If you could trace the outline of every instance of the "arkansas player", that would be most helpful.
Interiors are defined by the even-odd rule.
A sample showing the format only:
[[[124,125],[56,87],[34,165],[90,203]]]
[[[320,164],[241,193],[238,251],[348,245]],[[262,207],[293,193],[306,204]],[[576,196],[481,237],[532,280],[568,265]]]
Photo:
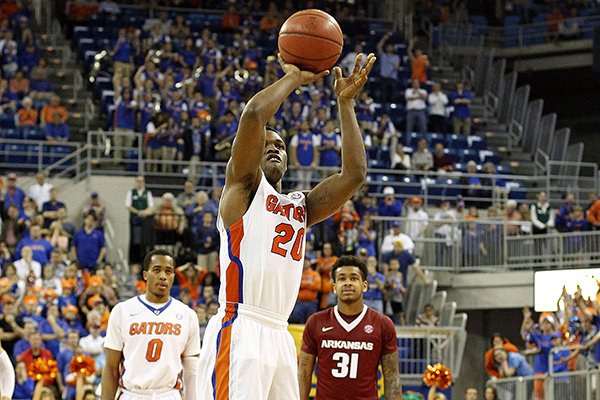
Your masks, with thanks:
[[[301,400],[308,400],[311,386],[311,379],[316,361],[318,373],[316,399],[330,399],[335,398],[369,400],[378,400],[376,384],[378,364],[382,364],[385,398],[389,400],[400,400],[402,396],[399,368],[398,351],[395,327],[389,318],[363,304],[363,293],[368,289],[366,264],[359,258],[351,256],[343,256],[332,266],[333,289],[338,299],[338,305],[312,315],[307,321],[303,336],[298,377]]]

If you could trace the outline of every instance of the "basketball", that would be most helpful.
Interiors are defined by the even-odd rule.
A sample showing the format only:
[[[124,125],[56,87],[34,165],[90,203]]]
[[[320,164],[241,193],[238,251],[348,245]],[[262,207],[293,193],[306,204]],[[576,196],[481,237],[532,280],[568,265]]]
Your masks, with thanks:
[[[282,26],[279,33],[278,42],[279,51],[284,62],[292,64],[303,70],[310,71],[316,73],[332,68],[340,56],[343,48],[343,35],[339,25],[335,19],[327,13],[317,9],[306,9],[298,12],[289,17]]]

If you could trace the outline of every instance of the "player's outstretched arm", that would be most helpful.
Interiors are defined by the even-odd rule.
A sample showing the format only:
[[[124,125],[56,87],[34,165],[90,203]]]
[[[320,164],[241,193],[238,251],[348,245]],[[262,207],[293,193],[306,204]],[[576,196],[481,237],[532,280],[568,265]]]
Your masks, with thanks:
[[[300,396],[300,400],[309,400],[309,396],[312,383],[312,374],[313,374],[316,356],[305,352],[301,350],[300,355],[298,373],[298,377]]]
[[[232,154],[227,167],[226,178],[226,184],[222,200],[221,215],[226,226],[230,226],[244,215],[260,182],[260,164],[263,157],[266,137],[265,126],[291,92],[301,85],[310,83],[329,74],[329,71],[324,71],[318,74],[300,70],[296,66],[279,61],[286,75],[258,93],[249,100],[242,113],[237,133],[232,146]]]
[[[106,360],[102,375],[102,400],[114,400],[118,387],[119,371],[119,367],[122,357],[122,352],[120,351],[105,348],[105,356]]]
[[[399,369],[398,352],[394,352],[392,353],[383,355],[381,360],[384,383],[384,392],[386,400],[401,400],[402,396],[402,390]]]
[[[342,141],[342,165],[341,172],[333,175],[326,179],[307,194],[307,204],[308,226],[313,225],[329,217],[343,205],[360,187],[365,181],[367,168],[366,153],[361,133],[354,109],[354,99],[367,81],[368,75],[372,68],[376,59],[373,54],[369,54],[365,66],[361,69],[362,54],[358,54],[353,72],[349,77],[343,77],[340,67],[334,67],[335,79],[334,88],[337,98],[339,112]]]

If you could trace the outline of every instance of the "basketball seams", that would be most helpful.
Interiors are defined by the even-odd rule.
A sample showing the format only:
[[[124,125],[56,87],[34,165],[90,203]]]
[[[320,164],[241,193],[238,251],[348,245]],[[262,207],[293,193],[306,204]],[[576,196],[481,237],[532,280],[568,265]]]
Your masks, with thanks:
[[[288,55],[297,59],[297,60],[314,61],[324,61],[336,58],[336,62],[337,61],[337,57],[340,57],[336,54],[329,57],[312,59],[314,58],[307,58],[296,55],[295,54],[288,51],[289,50],[282,49],[283,52],[288,54]]]
[[[280,33],[280,37],[297,35],[298,36],[305,36],[313,38],[321,39],[328,42],[332,43],[338,46],[340,46],[340,51],[344,50],[343,49],[343,45],[340,44],[334,40],[333,40],[329,38],[313,34],[301,32],[291,32],[287,31],[289,32]]]
[[[290,19],[294,19],[296,16],[309,15],[315,16],[326,20],[333,25],[343,38],[343,33],[337,21],[334,17],[320,10],[316,9],[307,9],[296,13],[296,14],[292,15]]]

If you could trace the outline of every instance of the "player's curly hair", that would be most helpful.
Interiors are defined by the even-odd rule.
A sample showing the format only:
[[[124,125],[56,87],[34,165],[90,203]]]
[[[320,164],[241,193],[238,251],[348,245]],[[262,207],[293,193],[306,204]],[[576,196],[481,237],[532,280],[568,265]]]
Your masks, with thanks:
[[[143,261],[143,271],[148,271],[149,265],[150,267],[151,258],[156,255],[159,256],[166,256],[171,257],[174,261],[174,255],[173,257],[172,253],[167,250],[163,249],[155,249],[146,254]]]
[[[341,256],[334,264],[331,269],[332,278],[335,283],[336,277],[336,270],[339,268],[349,266],[354,266],[360,269],[362,279],[365,280],[367,279],[368,271],[366,263],[360,258],[355,256]]]

